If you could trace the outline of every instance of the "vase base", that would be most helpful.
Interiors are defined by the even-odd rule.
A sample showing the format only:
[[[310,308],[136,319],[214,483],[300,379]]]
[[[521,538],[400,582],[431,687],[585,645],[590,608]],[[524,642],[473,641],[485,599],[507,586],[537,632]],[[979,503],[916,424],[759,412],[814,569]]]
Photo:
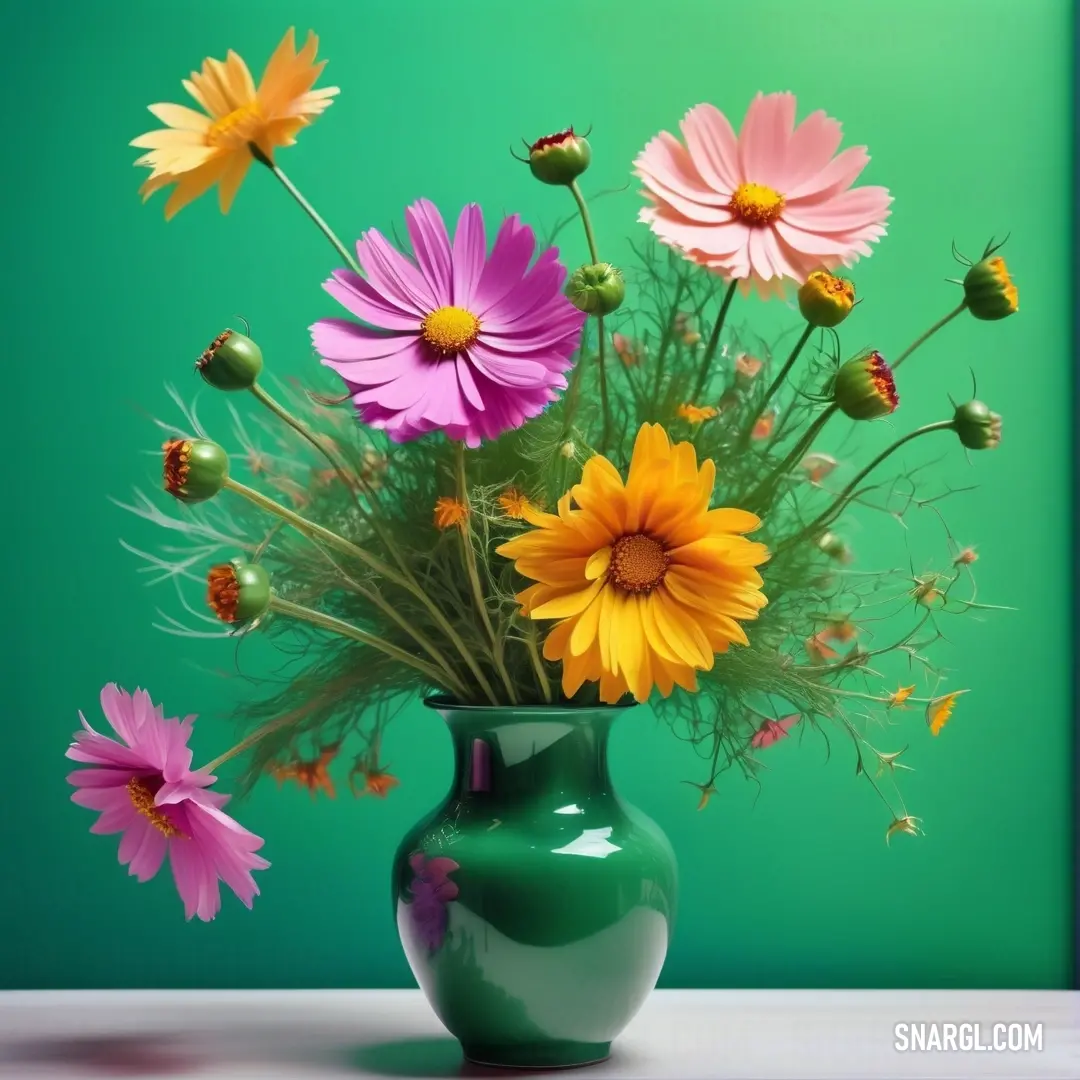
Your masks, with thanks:
[[[506,1044],[461,1044],[465,1059],[476,1065],[500,1068],[531,1069],[550,1069],[578,1067],[601,1063],[610,1056],[611,1042],[582,1042],[567,1040],[554,1040],[550,1041]]]

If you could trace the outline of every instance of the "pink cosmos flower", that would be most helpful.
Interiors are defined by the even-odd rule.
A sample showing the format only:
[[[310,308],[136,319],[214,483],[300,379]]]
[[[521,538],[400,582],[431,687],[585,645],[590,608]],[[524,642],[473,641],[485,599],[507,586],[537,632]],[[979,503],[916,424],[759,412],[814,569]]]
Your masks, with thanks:
[[[758,94],[750,105],[738,137],[724,114],[710,104],[698,104],[687,113],[681,126],[686,146],[666,131],[651,140],[635,161],[635,173],[645,184],[644,196],[652,203],[639,214],[661,241],[682,251],[687,258],[730,279],[741,279],[745,292],[754,284],[763,295],[782,292],[786,278],[801,283],[814,269],[848,266],[871,251],[869,244],[884,235],[891,195],[882,186],[851,187],[870,159],[864,147],[853,147],[836,154],[841,141],[841,124],[818,110],[795,127],[796,99],[792,93]]]
[[[157,875],[167,853],[187,918],[213,919],[220,907],[219,879],[229,886],[249,909],[259,891],[250,872],[271,865],[255,853],[264,843],[221,810],[230,797],[207,790],[216,778],[204,772],[191,772],[192,750],[187,746],[195,717],[166,719],[143,689],[130,694],[111,683],[101,690],[101,709],[121,742],[92,730],[80,711],[82,725],[65,757],[92,767],[72,771],[66,779],[78,788],[71,801],[101,813],[89,831],[98,834],[122,833],[118,858],[141,883]]]
[[[463,208],[452,244],[438,209],[425,199],[406,209],[406,220],[414,257],[400,253],[374,228],[365,233],[355,246],[364,277],[347,270],[336,271],[323,287],[366,326],[346,319],[322,319],[311,327],[314,345],[324,362],[343,378],[363,421],[401,443],[437,429],[471,447],[515,428],[542,411],[565,385],[585,316],[561,293],[566,273],[555,248],[546,249],[530,267],[536,245],[534,233],[514,215],[503,222],[489,256],[481,208],[474,204]]]

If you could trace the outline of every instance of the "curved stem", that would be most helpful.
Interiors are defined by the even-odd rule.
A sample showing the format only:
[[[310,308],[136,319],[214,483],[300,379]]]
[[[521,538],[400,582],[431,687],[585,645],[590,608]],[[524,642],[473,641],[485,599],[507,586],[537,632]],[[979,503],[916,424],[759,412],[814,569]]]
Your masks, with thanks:
[[[602,455],[607,452],[611,422],[611,413],[609,400],[605,356],[605,333],[603,316],[597,316],[598,332],[598,361],[599,383],[602,413],[602,429],[600,449]]]
[[[249,148],[254,158],[269,169],[298,204],[332,244],[345,261],[346,265],[355,273],[360,274],[361,270],[355,258],[336,235],[331,228],[279,167],[254,144],[249,144]]]
[[[460,536],[463,557],[477,612],[480,617],[492,648],[492,658],[506,690],[511,704],[517,704],[517,697],[503,659],[503,643],[497,635],[491,620],[479,574],[472,540],[471,509],[468,498],[464,443],[459,441],[455,445],[456,484],[458,501],[466,508],[466,517],[460,528]],[[485,685],[486,692],[493,697],[490,686]]]
[[[697,399],[703,391],[708,379],[713,359],[718,348],[720,339],[728,311],[733,300],[738,283],[738,279],[733,279],[726,292],[704,353],[696,382],[690,398],[690,403],[697,403]]]
[[[285,521],[310,539],[316,539],[362,563],[374,572],[410,593],[426,608],[440,629],[457,650],[482,689],[486,692],[493,704],[498,704],[474,657],[444,614],[422,588],[413,580],[400,574],[376,556],[335,533],[306,519],[259,492],[230,478],[225,481],[225,488],[243,497],[255,505]]]
[[[931,337],[966,309],[967,303],[965,299],[955,309],[939,320],[913,342],[891,365],[893,370],[897,369],[910,355]]]
[[[258,491],[227,477],[224,489],[239,495],[260,508],[280,518],[308,537],[318,539],[328,546],[354,558],[391,580],[397,580],[397,574],[376,556],[335,533],[305,518]]]
[[[332,616],[283,599],[275,595],[271,598],[270,611],[304,622],[371,647],[402,664],[411,667],[425,676],[436,686],[446,686],[444,674],[425,661],[380,638]]]
[[[396,606],[386,600],[377,589],[370,589],[344,572],[330,555],[324,552],[324,556],[335,568],[351,589],[373,606],[379,609],[385,617],[394,623],[430,656],[441,669],[446,686],[463,701],[468,695],[467,689],[454,669],[439,649],[420,630],[415,627],[397,610]]]
[[[587,204],[575,179],[569,186],[571,192],[576,202],[583,223],[590,255],[593,264],[598,264],[600,261],[595,237]]]
[[[929,433],[937,431],[954,429],[954,420],[945,420],[922,426],[897,440],[875,457],[868,465],[863,468],[841,492],[831,506],[796,534],[778,546],[777,552],[785,549],[828,524],[841,512],[852,495],[869,474],[895,452],[914,439]]]
[[[258,728],[232,747],[200,768],[197,772],[212,773],[224,763],[249,749],[274,732],[295,722],[295,714],[290,712],[267,723]]]
[[[374,494],[369,484],[360,475],[348,476],[343,463],[315,433],[312,429],[278,402],[256,382],[250,389],[254,397],[265,407],[295,431],[321,453],[331,465],[347,490],[355,492],[358,487],[368,499],[374,501]],[[415,582],[405,561],[372,513],[357,499],[357,505],[363,518],[394,558],[401,572]]]
[[[322,454],[333,468],[344,485],[350,490],[354,488],[354,483],[347,475],[336,455],[332,454],[324,442],[302,421],[291,413],[257,383],[248,388],[256,400],[296,432]]]
[[[783,477],[806,452],[831,418],[838,409],[836,404],[832,403],[813,421],[796,444],[783,460],[759,485],[746,500],[748,507],[753,507],[769,490],[773,483]]]
[[[748,445],[751,440],[753,430],[759,416],[765,413],[767,405],[785,381],[796,360],[813,332],[814,327],[808,323],[788,357],[767,389],[758,407],[756,415],[752,419],[743,434],[741,441],[744,448]]]

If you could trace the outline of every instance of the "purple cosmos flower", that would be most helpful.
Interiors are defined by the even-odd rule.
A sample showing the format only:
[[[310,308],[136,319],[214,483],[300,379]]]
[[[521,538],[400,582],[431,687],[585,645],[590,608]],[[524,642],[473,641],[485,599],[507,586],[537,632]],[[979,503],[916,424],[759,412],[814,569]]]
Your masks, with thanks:
[[[566,274],[555,247],[545,250],[530,268],[536,245],[534,232],[515,215],[504,220],[489,255],[481,209],[474,203],[463,208],[452,244],[440,213],[432,203],[422,199],[405,211],[414,259],[399,252],[375,229],[365,232],[355,247],[365,277],[339,269],[323,287],[366,326],[347,319],[322,319],[310,327],[317,352],[344,380],[363,421],[401,443],[438,429],[472,447],[519,426],[538,413],[564,388],[585,316],[561,293]]]
[[[409,907],[411,919],[422,943],[433,953],[441,947],[448,927],[448,914],[446,905],[458,896],[458,887],[447,875],[459,869],[459,864],[447,857],[426,858],[421,851],[410,855],[410,865],[415,875],[409,887],[412,897]]]
[[[229,886],[249,909],[259,891],[250,872],[271,865],[255,853],[264,842],[221,810],[230,797],[207,790],[216,778],[204,772],[191,770],[192,752],[188,745],[195,717],[167,719],[143,689],[131,694],[110,683],[101,692],[101,708],[121,742],[94,731],[80,713],[83,730],[76,733],[66,757],[89,767],[70,772],[67,780],[77,788],[71,801],[101,814],[89,831],[98,834],[122,833],[118,858],[141,883],[157,875],[167,853],[187,918],[213,919],[220,907],[219,879]]]

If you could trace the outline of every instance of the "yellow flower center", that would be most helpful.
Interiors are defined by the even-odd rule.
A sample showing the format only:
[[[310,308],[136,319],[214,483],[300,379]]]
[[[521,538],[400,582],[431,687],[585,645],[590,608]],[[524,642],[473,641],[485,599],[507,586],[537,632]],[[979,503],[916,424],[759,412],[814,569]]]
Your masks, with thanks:
[[[670,560],[662,545],[648,536],[639,533],[621,537],[613,546],[610,567],[611,580],[618,588],[631,593],[649,593],[664,580]]]
[[[148,819],[155,828],[167,837],[181,837],[185,835],[169,819],[164,812],[155,806],[154,794],[144,780],[136,777],[128,781],[127,788],[132,803],[137,812]]]
[[[480,320],[469,311],[455,306],[442,306],[425,317],[421,325],[421,336],[436,351],[444,355],[450,355],[458,352],[470,345],[477,339],[480,328]]]
[[[236,109],[215,121],[210,127],[206,136],[208,145],[224,149],[233,149],[252,140],[264,119],[257,100]]]
[[[763,226],[771,224],[779,218],[785,206],[785,197],[770,187],[753,183],[741,183],[731,197],[729,209],[742,223],[753,226]]]

